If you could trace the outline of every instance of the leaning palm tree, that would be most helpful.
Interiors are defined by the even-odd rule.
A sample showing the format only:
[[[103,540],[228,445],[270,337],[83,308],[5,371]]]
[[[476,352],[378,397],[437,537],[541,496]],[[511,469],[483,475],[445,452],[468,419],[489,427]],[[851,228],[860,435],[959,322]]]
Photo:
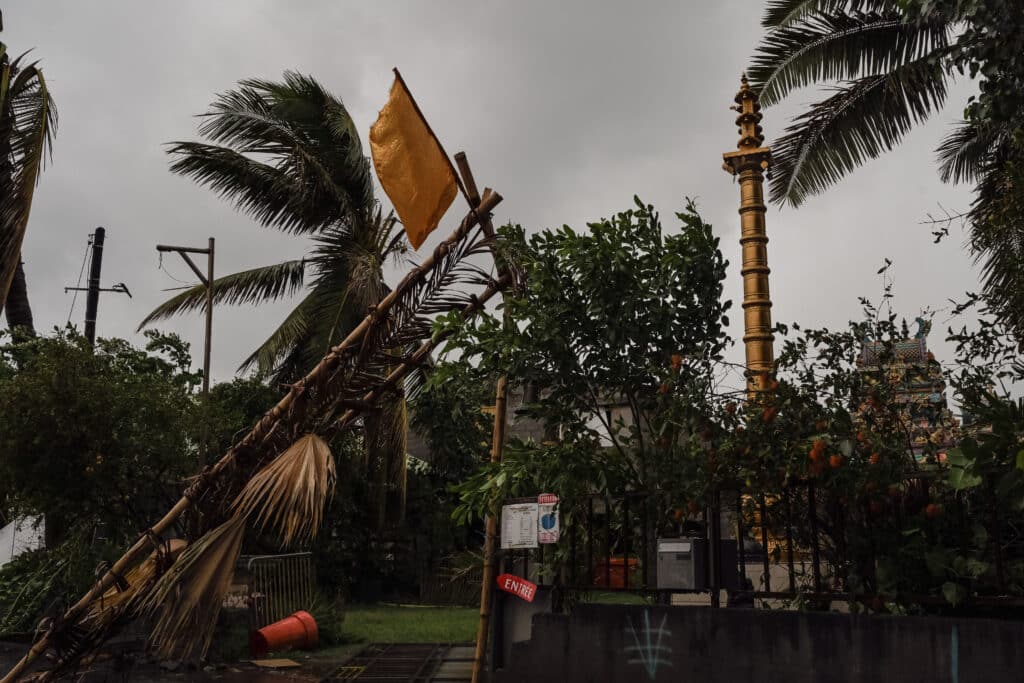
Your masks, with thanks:
[[[897,0],[771,0],[761,23],[768,29],[753,58],[749,75],[764,107],[775,104],[800,87],[837,81],[828,97],[809,106],[773,144],[773,175],[770,187],[774,202],[800,206],[809,196],[820,193],[865,162],[897,146],[914,125],[920,124],[944,105],[952,76],[969,66],[973,78],[979,70],[989,85],[1004,76],[994,62],[984,64],[985,41],[1000,40],[992,32],[1005,31],[1008,44],[1021,41],[1021,17],[986,17],[974,3],[939,2],[926,3]],[[1019,234],[1019,220],[993,221],[993,216],[1006,218],[1007,171],[1015,157],[1019,168],[1024,152],[1013,141],[1013,131],[1020,126],[1023,110],[1004,117],[972,116],[957,125],[937,149],[943,182],[975,182],[976,198],[966,217],[970,226],[969,244],[976,259],[983,262],[986,293],[1005,314],[1017,311],[1018,329],[1024,334],[1024,312],[1014,302],[1024,301],[1024,242]]]
[[[402,229],[392,214],[384,214],[375,198],[369,159],[364,156],[356,127],[344,105],[313,78],[287,71],[280,83],[250,78],[217,97],[199,127],[199,134],[210,142],[175,142],[170,145],[171,170],[212,189],[263,226],[310,238],[312,248],[305,258],[254,268],[214,280],[214,304],[258,304],[288,297],[299,297],[295,306],[268,338],[244,360],[239,370],[252,369],[285,385],[307,373],[331,347],[346,336],[387,293],[382,267],[389,258],[399,258],[409,250]],[[405,415],[403,400],[395,397],[384,412],[393,418],[366,420],[369,469],[393,474],[383,486],[404,492],[405,425],[393,416]],[[201,284],[183,291],[158,307],[145,318],[139,328],[177,314],[203,309],[206,289]]]
[[[28,223],[35,188],[51,150],[52,137],[56,131],[57,113],[38,62],[25,62],[25,53],[11,60],[5,44],[0,43],[0,308],[4,308],[8,325],[12,329],[19,327],[33,332],[33,321],[28,299],[26,281],[21,259],[21,250]]]

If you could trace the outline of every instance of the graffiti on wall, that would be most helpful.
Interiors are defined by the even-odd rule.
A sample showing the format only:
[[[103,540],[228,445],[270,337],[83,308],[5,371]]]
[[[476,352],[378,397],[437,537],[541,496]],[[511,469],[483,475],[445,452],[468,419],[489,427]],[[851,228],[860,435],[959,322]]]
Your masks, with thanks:
[[[665,628],[667,614],[663,615],[657,628],[652,628],[649,611],[644,609],[641,625],[634,625],[632,618],[627,615],[627,625],[626,629],[627,643],[625,650],[628,665],[638,664],[643,667],[651,681],[655,680],[658,668],[662,666],[671,666],[671,647],[670,643],[671,631]]]

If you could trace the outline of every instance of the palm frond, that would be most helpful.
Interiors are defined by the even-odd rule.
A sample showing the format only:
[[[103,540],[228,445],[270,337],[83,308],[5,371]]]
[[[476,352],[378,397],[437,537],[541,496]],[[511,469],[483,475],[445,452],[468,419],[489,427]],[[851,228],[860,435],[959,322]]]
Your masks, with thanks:
[[[235,563],[239,556],[245,528],[244,518],[234,517],[206,534],[188,546],[168,572],[163,575],[138,606],[139,614],[157,617],[147,644],[158,658],[197,662],[204,658],[208,649],[224,597],[230,587]]]
[[[766,7],[761,23],[763,27],[772,28],[788,26],[811,14],[825,14],[844,9],[851,12],[861,11],[866,12],[879,12],[898,8],[898,4],[892,0],[769,0]]]
[[[289,546],[299,540],[310,540],[316,535],[322,520],[324,506],[333,491],[336,476],[334,462],[329,446],[316,434],[307,434],[298,440],[251,479],[236,499],[233,506],[239,516],[252,519],[255,526],[261,529],[271,527],[281,539],[284,546]]]
[[[1008,124],[983,126],[974,122],[962,121],[943,140],[937,150],[937,156],[940,166],[940,176],[943,182],[957,183],[976,179],[986,166],[986,162],[991,158],[993,151],[1008,139],[1011,131]]]
[[[130,602],[147,591],[151,583],[159,579],[167,568],[165,564],[173,564],[187,547],[187,542],[180,539],[172,539],[167,543],[166,554],[162,551],[155,551],[142,562],[126,573],[123,578],[128,587],[119,588],[115,586],[108,590],[91,608],[86,618],[86,622],[94,620],[100,621],[111,618]]]
[[[292,72],[285,72],[283,82],[249,79],[240,82],[238,88],[219,95],[206,114],[199,130],[200,134],[218,145],[207,145],[222,150],[224,157],[229,150],[246,160],[253,154],[268,157],[266,164],[288,179],[297,201],[321,206],[336,220],[347,214],[368,214],[373,207],[373,187],[369,161],[363,153],[357,128],[340,100],[329,93],[313,78]],[[278,223],[267,223],[263,216],[266,212],[250,203],[238,207],[254,215],[265,224],[281,227]],[[237,174],[232,185],[239,186],[260,178]],[[181,146],[194,143],[177,143],[172,150],[183,151]],[[280,206],[280,199],[275,197],[274,207]]]
[[[309,339],[316,321],[317,297],[316,292],[311,292],[291,311],[285,319],[257,349],[241,363],[238,369],[240,373],[255,368],[262,375],[268,375],[275,372],[284,358],[298,346],[302,346]]]
[[[808,112],[800,116],[773,145],[773,164],[771,189],[772,201],[799,206],[808,196],[819,193],[867,160],[878,157],[882,152],[891,150],[914,125],[923,121],[935,110],[941,107],[946,97],[946,73],[927,57],[899,67],[890,73],[863,78],[835,89],[831,97],[813,105]]]
[[[814,14],[797,23],[770,31],[761,41],[748,72],[752,87],[758,91],[762,106],[770,106],[778,102],[794,89],[822,81],[846,80],[889,72],[900,66],[948,46],[951,27],[943,21],[909,22],[899,10],[892,10],[884,13],[835,12],[830,14]]]
[[[171,172],[187,177],[207,187],[234,204],[236,209],[248,215],[265,227],[270,227],[295,234],[306,234],[320,231],[338,219],[338,206],[323,202],[311,201],[295,178],[285,170],[257,161],[229,148],[193,142],[177,142],[170,145],[167,153],[175,157],[170,167]]]
[[[294,260],[253,269],[214,279],[213,304],[237,305],[242,304],[257,304],[295,295],[303,286],[306,266],[306,260]],[[150,323],[182,313],[206,308],[206,286],[199,284],[184,291],[160,305],[146,316],[139,326],[139,331]]]
[[[19,70],[16,61],[3,67],[5,81],[12,75],[0,111],[0,134],[3,138],[4,169],[0,169],[0,264],[0,306],[5,302],[20,258],[22,244],[27,227],[35,189],[50,153],[57,124],[57,112],[42,73],[34,63]]]

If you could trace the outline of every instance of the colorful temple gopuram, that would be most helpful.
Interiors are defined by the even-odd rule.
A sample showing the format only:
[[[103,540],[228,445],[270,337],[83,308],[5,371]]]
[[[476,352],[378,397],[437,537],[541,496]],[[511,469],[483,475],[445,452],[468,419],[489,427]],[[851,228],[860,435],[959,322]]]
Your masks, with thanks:
[[[928,322],[918,317],[918,331],[914,337],[891,342],[868,341],[864,343],[856,363],[870,385],[885,383],[892,390],[894,399],[903,406],[903,416],[910,442],[910,450],[916,461],[922,463],[945,460],[945,451],[954,445],[959,436],[960,425],[948,407],[941,367],[927,347]]]

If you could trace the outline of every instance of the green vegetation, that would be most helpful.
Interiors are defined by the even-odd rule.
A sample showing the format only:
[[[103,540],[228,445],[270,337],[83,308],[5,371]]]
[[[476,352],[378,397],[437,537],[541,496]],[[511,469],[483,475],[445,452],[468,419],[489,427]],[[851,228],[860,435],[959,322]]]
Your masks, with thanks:
[[[25,554],[0,571],[0,632],[22,632],[34,628],[43,609],[56,600],[74,599],[94,583],[97,563],[117,559],[118,549],[131,540],[180,495],[181,480],[195,470],[204,420],[209,420],[213,434],[229,437],[247,426],[273,403],[277,392],[254,379],[240,379],[213,387],[208,406],[199,397],[200,374],[192,371],[189,347],[176,336],[147,332],[148,343],[142,350],[121,339],[98,339],[95,348],[71,329],[48,336],[19,337],[12,342],[2,334],[0,348],[0,518],[7,520],[24,515],[46,515],[47,549]]]
[[[455,643],[474,641],[480,612],[475,608],[461,607],[389,605],[360,606],[356,605],[346,609],[343,633],[348,640],[371,643],[376,642],[424,642]]]
[[[4,308],[9,329],[21,328],[30,333],[34,331],[32,314],[29,304],[25,275],[21,260],[21,248],[28,225],[35,189],[52,147],[52,141],[57,125],[57,111],[38,61],[27,62],[26,53],[12,59],[5,43],[0,43],[0,154],[0,308]]]
[[[980,92],[966,101],[962,119],[936,149],[943,182],[974,182],[975,202],[962,214],[969,226],[968,244],[974,258],[982,264],[986,298],[1019,337],[1024,338],[1024,271],[1018,237],[1024,214],[1024,65],[1024,15],[1017,0],[771,0],[761,23],[768,30],[753,58],[749,74],[764,106],[771,106],[803,86],[829,84],[828,97],[809,106],[773,144],[772,201],[798,206],[812,195],[820,193],[865,162],[893,149],[914,126],[921,123],[944,105],[950,84],[957,74],[976,81]],[[949,225],[936,233],[938,239],[948,232]]]
[[[474,641],[479,617],[478,609],[462,607],[381,604],[377,605],[358,605],[342,608],[344,618],[341,640],[331,646],[327,644],[319,650],[303,657],[318,660],[324,659],[341,660],[355,654],[371,643],[465,643]],[[287,656],[295,657],[299,653],[291,653]]]
[[[744,401],[743,374],[723,360],[727,303],[721,300],[724,265],[715,236],[690,205],[680,216],[682,232],[664,236],[655,210],[637,202],[637,208],[591,225],[585,234],[566,227],[526,237],[519,229],[503,229],[506,246],[526,273],[528,285],[505,303],[510,325],[483,315],[454,338],[459,361],[438,366],[438,374],[476,373],[482,379],[506,374],[512,383],[535,385],[538,395],[521,413],[541,421],[550,436],[541,441],[512,439],[500,465],[486,465],[456,487],[462,497],[456,520],[481,518],[493,501],[557,490],[561,499],[563,540],[544,561],[562,566],[572,558],[567,542],[572,526],[584,543],[586,499],[595,492],[615,499],[625,492],[657,492],[646,498],[649,538],[704,509],[720,490],[747,493],[747,529],[757,520],[756,501],[768,501],[768,525],[778,537],[785,534],[782,517],[773,507],[787,495],[796,510],[806,511],[813,483],[817,521],[812,525],[803,511],[793,532],[799,547],[809,547],[815,533],[836,584],[859,594],[929,595],[956,605],[972,595],[1024,594],[1024,558],[1016,530],[1024,527],[1024,460],[1019,444],[1024,430],[1024,408],[991,383],[1024,381],[1024,365],[1008,322],[988,315],[977,329],[949,330],[958,352],[944,370],[932,357],[909,368],[894,352],[910,335],[907,325],[863,299],[864,319],[838,331],[778,325],[776,368],[759,381],[770,390],[756,401]],[[939,408],[931,400],[908,406],[902,391],[913,383],[934,382],[932,371],[950,388],[964,409],[992,431],[970,429],[961,434],[944,418],[925,428],[919,422]],[[857,359],[870,341],[884,369],[866,373]],[[953,316],[973,310],[976,299],[957,307]],[[930,325],[922,319],[920,335],[926,335]]]

